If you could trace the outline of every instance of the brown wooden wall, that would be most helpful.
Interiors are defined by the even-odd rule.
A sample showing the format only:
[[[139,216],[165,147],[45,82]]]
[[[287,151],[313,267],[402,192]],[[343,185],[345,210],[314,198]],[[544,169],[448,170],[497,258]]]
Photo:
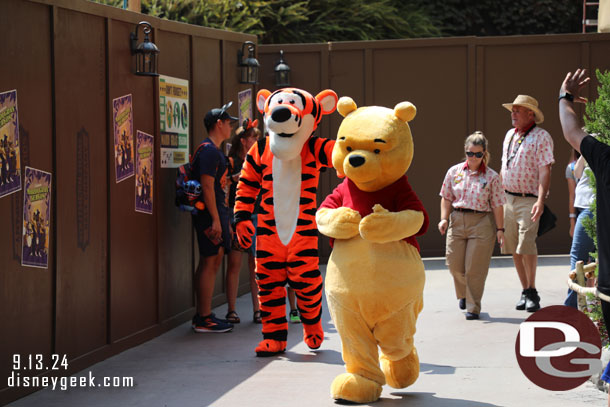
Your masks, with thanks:
[[[160,48],[159,73],[189,80],[190,95],[191,148],[207,136],[202,122],[205,112],[230,100],[235,101],[231,113],[237,116],[237,93],[249,87],[238,83],[237,50],[245,40],[256,41],[254,36],[185,25],[84,1],[50,0],[0,0],[0,38],[6,41],[0,49],[0,92],[17,89],[22,164],[53,173],[52,219],[48,270],[22,267],[20,258],[23,191],[0,198],[0,320],[4,321],[0,336],[0,376],[7,378],[11,373],[12,355],[49,354],[67,354],[71,373],[153,337],[189,319],[193,311],[192,274],[198,260],[190,216],[174,207],[174,185],[176,169],[159,169],[158,91],[156,78],[135,76],[132,72],[133,62],[129,47],[129,34],[140,20],[148,20],[154,29],[151,39]],[[114,170],[112,120],[112,99],[132,93],[134,129],[155,135],[154,216],[134,212],[134,178],[116,184]],[[9,389],[5,380],[0,386],[0,405],[23,395],[28,389]],[[213,304],[217,306],[224,302],[224,268],[218,275]],[[250,291],[245,263],[240,276],[240,294]]]
[[[563,138],[559,121],[557,99],[560,85],[568,71],[581,67],[605,70],[610,69],[610,34],[578,34],[537,36],[482,38],[468,37],[456,38],[315,44],[263,45],[258,49],[261,66],[261,88],[275,89],[273,68],[279,59],[279,51],[284,49],[284,60],[291,67],[292,85],[315,93],[327,88],[335,90],[339,96],[351,96],[359,106],[376,105],[391,107],[404,100],[410,101],[417,106],[417,117],[410,123],[415,143],[415,156],[408,174],[411,183],[430,215],[430,227],[427,234],[419,239],[422,256],[444,256],[444,237],[440,236],[436,226],[440,218],[440,199],[438,195],[447,168],[463,159],[463,141],[475,130],[482,130],[490,142],[491,167],[499,172],[503,138],[510,126],[510,114],[500,104],[513,101],[517,94],[528,94],[537,98],[545,115],[543,126],[553,137],[556,163],[553,167],[549,205],[558,218],[558,227],[538,240],[539,252],[543,254],[568,254],[570,246],[567,187],[564,171],[570,156],[570,148]],[[324,117],[318,135],[334,139],[342,118],[337,112],[328,117]],[[318,201],[329,194],[338,181],[333,171],[328,171],[321,177]],[[321,262],[326,261],[330,252],[326,239],[320,239]],[[596,98],[597,80],[585,89],[590,99]]]

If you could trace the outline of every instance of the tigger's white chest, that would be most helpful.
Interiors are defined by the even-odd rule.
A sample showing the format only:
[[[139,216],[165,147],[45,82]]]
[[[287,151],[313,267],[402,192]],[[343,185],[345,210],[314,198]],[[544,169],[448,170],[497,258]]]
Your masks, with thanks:
[[[299,211],[301,188],[301,156],[299,155],[291,160],[281,160],[274,156],[272,164],[273,184],[273,198],[274,214],[278,236],[280,240],[284,245],[288,245],[296,229]]]

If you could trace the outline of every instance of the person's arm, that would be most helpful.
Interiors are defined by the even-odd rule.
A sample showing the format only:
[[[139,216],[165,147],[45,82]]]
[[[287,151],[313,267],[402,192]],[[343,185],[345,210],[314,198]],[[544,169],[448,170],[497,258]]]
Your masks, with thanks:
[[[451,207],[452,201],[441,197],[440,209],[441,215],[441,220],[438,225],[439,232],[443,235],[445,234],[448,226],[448,220],[452,209]]]
[[[574,172],[574,176],[577,180],[581,178],[584,171],[584,169],[586,165],[586,161],[582,155],[578,158],[578,159],[575,164],[573,174]]]
[[[216,205],[215,192],[214,186],[215,178],[207,174],[203,174],[200,178],[200,182],[202,187],[202,193],[205,205],[209,212],[211,216],[212,220],[212,229],[209,237],[213,239],[218,238],[222,235],[222,228],[218,212]]]
[[[551,169],[551,164],[550,164],[539,167],[538,194],[538,198],[531,211],[532,216],[531,218],[534,223],[542,214],[544,210],[544,202],[546,198],[550,185]]]
[[[569,197],[569,209],[570,229],[569,233],[571,238],[573,236],[576,220],[576,212],[574,207],[575,193],[576,184],[575,180],[571,178],[567,178],[568,189]]]
[[[564,137],[573,148],[580,152],[580,146],[582,141],[588,134],[581,128],[580,121],[574,109],[574,103],[586,103],[586,98],[579,96],[580,89],[589,82],[590,78],[585,76],[585,69],[577,69],[573,75],[569,71],[560,88],[560,95],[567,92],[573,96],[574,101],[572,102],[563,97],[559,102],[559,115]]]
[[[497,230],[496,237],[497,237],[497,241],[500,247],[503,247],[504,241],[504,217],[503,206],[499,206],[492,209],[494,217]]]

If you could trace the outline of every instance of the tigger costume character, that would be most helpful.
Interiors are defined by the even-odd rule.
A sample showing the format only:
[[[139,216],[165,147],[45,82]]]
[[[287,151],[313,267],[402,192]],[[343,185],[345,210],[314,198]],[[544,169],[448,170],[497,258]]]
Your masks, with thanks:
[[[255,349],[257,356],[270,356],[284,351],[286,347],[288,326],[286,316],[286,283],[295,290],[304,331],[304,340],[311,350],[319,348],[324,338],[321,322],[321,309],[323,281],[318,265],[318,234],[315,220],[316,208],[316,192],[321,167],[330,167],[334,141],[311,136],[323,116],[330,114],[335,110],[338,98],[333,90],[324,90],[315,97],[303,90],[292,88],[283,88],[271,94],[268,90],[260,90],[257,95],[257,106],[263,117],[268,136],[251,147],[243,167],[237,189],[235,208],[236,231],[241,247],[250,247],[254,229],[251,217],[258,192],[263,193],[259,211],[256,241],[256,272],[262,318],[263,339]]]

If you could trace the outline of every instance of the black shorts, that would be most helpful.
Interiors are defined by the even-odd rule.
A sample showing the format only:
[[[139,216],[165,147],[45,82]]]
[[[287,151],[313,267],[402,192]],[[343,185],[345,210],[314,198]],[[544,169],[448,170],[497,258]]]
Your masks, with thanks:
[[[218,210],[222,231],[222,242],[217,245],[211,242],[204,232],[208,228],[212,225],[212,220],[211,216],[207,210],[192,216],[193,222],[193,226],[196,231],[199,249],[199,254],[204,257],[208,257],[217,255],[220,247],[224,247],[226,253],[230,252],[231,248],[231,237],[229,227],[229,215],[228,208],[223,207],[219,207]]]

